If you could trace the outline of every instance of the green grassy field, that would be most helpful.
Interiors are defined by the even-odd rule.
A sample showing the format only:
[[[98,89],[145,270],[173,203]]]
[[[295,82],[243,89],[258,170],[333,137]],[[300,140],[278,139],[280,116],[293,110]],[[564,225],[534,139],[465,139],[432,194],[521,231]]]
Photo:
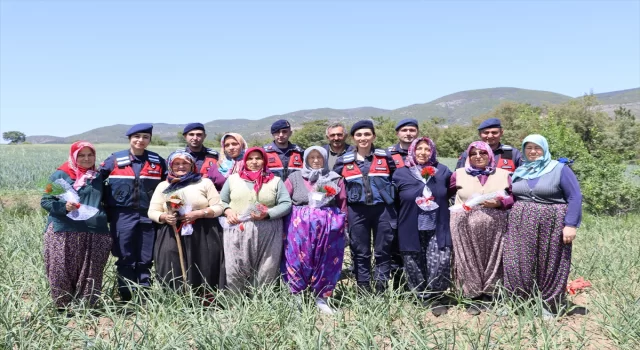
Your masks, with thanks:
[[[545,322],[539,315],[540,305],[522,305],[507,303],[499,306],[507,313],[488,312],[474,318],[466,314],[463,300],[445,316],[436,318],[427,310],[414,304],[410,295],[390,291],[379,297],[358,297],[350,280],[339,283],[333,302],[341,311],[333,317],[319,314],[310,299],[299,311],[285,289],[267,288],[255,292],[252,298],[218,292],[216,305],[204,306],[200,299],[190,294],[178,294],[153,286],[147,304],[126,310],[117,306],[113,260],[109,262],[106,271],[102,309],[94,314],[80,307],[70,318],[55,312],[50,298],[42,259],[43,233],[46,214],[38,208],[41,181],[66,159],[68,146],[0,146],[0,262],[0,348],[13,349],[69,348],[124,349],[214,349],[223,348],[262,349],[371,348],[424,349],[640,349],[640,215],[633,215],[611,218],[586,215],[574,246],[571,279],[582,277],[593,282],[593,287],[569,299],[591,310],[587,316],[565,317]],[[102,159],[123,145],[98,145],[98,160]],[[153,148],[164,157],[176,147]],[[454,159],[443,161],[450,166]]]

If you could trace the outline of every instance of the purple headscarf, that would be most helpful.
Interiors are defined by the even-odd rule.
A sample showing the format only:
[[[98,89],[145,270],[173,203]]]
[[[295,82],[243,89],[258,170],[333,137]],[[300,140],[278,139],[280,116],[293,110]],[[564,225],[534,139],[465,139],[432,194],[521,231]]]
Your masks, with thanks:
[[[413,140],[408,149],[408,154],[406,158],[405,165],[408,167],[417,167],[421,169],[425,166],[433,166],[437,165],[437,152],[435,144],[432,140],[427,137],[421,137]],[[418,143],[423,142],[421,141],[426,141],[429,146],[431,150],[431,155],[425,164],[418,164],[417,159],[415,153]]]
[[[469,146],[466,151],[467,157],[465,164],[465,169],[467,173],[473,176],[484,175],[488,175],[492,173],[495,169],[496,164],[495,163],[494,154],[490,146],[486,143],[482,141],[473,141]],[[485,169],[481,169],[473,168],[470,164],[470,151],[474,148],[488,152],[489,163]]]

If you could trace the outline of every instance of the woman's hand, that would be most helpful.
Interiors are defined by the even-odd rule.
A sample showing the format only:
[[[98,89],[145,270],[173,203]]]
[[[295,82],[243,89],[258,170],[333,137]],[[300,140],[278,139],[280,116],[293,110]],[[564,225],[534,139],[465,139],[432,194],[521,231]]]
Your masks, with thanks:
[[[162,222],[164,222],[169,225],[176,225],[177,222],[177,218],[175,214],[173,214],[163,213],[162,215],[161,213],[159,220]]]
[[[575,238],[577,230],[576,227],[565,226],[563,229],[563,242],[566,244],[571,244]]]
[[[482,205],[485,208],[500,208],[502,204],[501,203],[500,201],[496,199],[491,199],[493,200],[488,200],[483,202]]]
[[[237,214],[233,209],[229,208],[227,208],[224,212],[224,214],[229,224],[234,225],[239,224],[240,222],[238,219]]]
[[[251,217],[253,221],[257,221],[264,220],[267,216],[268,215],[267,212],[259,212],[258,214],[254,212],[251,212]]]
[[[179,220],[187,222],[193,222],[198,219],[204,217],[204,212],[201,210],[195,210],[197,211],[192,211],[188,213],[187,213],[183,216],[178,217]]]
[[[78,203],[72,202],[67,201],[65,205],[65,208],[67,212],[71,212],[78,209],[80,205]]]

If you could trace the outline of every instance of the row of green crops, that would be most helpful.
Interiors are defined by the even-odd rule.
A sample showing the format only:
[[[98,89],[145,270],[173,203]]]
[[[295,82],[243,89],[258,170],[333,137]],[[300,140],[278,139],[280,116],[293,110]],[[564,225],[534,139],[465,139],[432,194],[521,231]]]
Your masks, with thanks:
[[[103,308],[93,314],[81,306],[69,317],[55,312],[50,297],[42,259],[42,233],[45,217],[41,212],[20,213],[7,208],[0,215],[0,349],[59,349],[78,348],[121,349],[353,349],[640,349],[640,216],[598,219],[587,215],[575,245],[571,278],[582,276],[593,282],[593,287],[570,299],[589,308],[591,314],[545,321],[539,316],[540,304],[523,305],[509,302],[497,306],[500,313],[491,311],[474,318],[464,311],[464,299],[445,316],[435,319],[427,309],[417,305],[409,293],[389,291],[383,296],[358,296],[352,283],[346,279],[338,285],[333,302],[341,311],[333,317],[319,314],[309,298],[298,308],[286,288],[263,288],[250,298],[216,291],[217,303],[207,307],[193,294],[179,294],[154,285],[145,304],[136,304],[125,310],[115,302],[115,278],[113,260],[108,264],[105,274]]]
[[[55,170],[59,166],[68,158],[69,150],[70,145],[4,145],[0,147],[0,191],[13,191],[18,190],[25,191],[41,191],[42,182],[48,178]],[[127,148],[127,144],[97,144],[96,147],[98,164],[104,160],[112,153]],[[176,147],[152,146],[148,148],[164,157],[168,156],[171,152],[176,150]]]
[[[52,172],[68,158],[69,145],[2,145],[0,149],[0,191],[19,191],[40,192],[44,181],[50,176]],[[127,144],[96,144],[98,165],[112,153],[126,148]],[[166,158],[177,147],[161,146],[152,146],[148,148]],[[443,163],[449,166],[455,166],[455,159],[442,159]]]

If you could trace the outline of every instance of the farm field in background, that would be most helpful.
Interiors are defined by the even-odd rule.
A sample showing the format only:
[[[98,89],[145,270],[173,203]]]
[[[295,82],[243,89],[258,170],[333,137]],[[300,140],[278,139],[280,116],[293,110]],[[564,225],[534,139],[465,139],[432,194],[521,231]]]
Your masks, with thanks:
[[[335,303],[342,311],[333,318],[319,314],[311,300],[306,300],[300,312],[285,289],[274,288],[257,291],[253,297],[240,297],[218,292],[214,306],[203,306],[201,300],[192,295],[181,295],[153,286],[147,305],[133,307],[129,313],[117,306],[113,258],[105,270],[104,308],[94,315],[83,309],[69,318],[55,312],[50,299],[42,256],[42,239],[46,215],[38,206],[42,183],[67,157],[69,145],[0,146],[0,278],[0,348],[15,349],[51,348],[141,348],[145,349],[226,348],[310,349],[325,348],[352,349],[368,348],[421,349],[640,349],[640,215],[601,217],[586,215],[574,246],[571,279],[583,277],[593,283],[593,287],[569,299],[591,310],[587,316],[566,317],[544,322],[537,314],[541,305],[505,304],[506,317],[492,311],[475,318],[466,314],[463,304],[455,307],[445,316],[436,318],[423,308],[414,304],[410,294],[389,291],[382,297],[357,297],[352,282],[344,279],[336,289]],[[124,144],[110,145],[97,144],[98,163],[112,152],[126,148]],[[179,146],[149,147],[164,157]],[[455,165],[455,159],[441,159],[449,167]]]

